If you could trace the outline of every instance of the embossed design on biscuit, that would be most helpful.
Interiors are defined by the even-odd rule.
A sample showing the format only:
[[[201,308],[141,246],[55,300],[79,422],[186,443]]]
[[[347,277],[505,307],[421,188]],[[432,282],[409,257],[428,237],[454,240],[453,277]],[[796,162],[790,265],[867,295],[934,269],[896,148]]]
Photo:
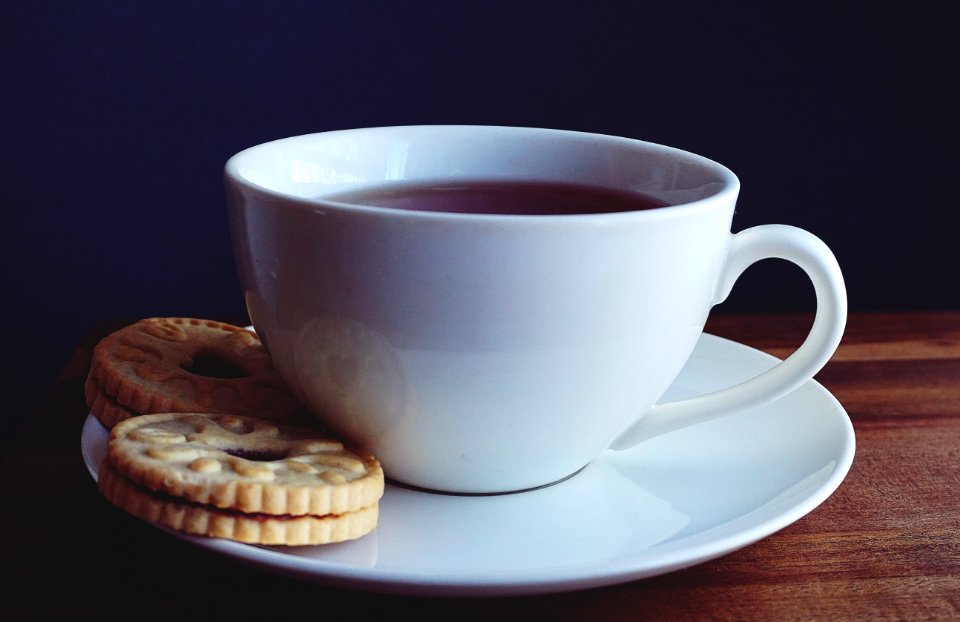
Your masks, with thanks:
[[[184,342],[189,338],[188,334],[181,324],[171,319],[156,319],[142,324],[141,329],[144,333],[162,340],[173,342]]]
[[[103,397],[94,413],[107,426],[134,414],[165,412],[224,412],[285,422],[306,423],[310,416],[287,388],[257,336],[248,330],[218,321],[174,317],[170,318],[147,318],[108,335],[95,347],[89,376],[100,392],[115,402],[117,406],[106,405]],[[91,398],[98,397],[90,390]]]
[[[377,502],[383,493],[384,479],[381,466],[373,456],[349,450],[339,440],[320,437],[316,431],[242,416],[192,413],[167,413],[142,416],[124,421],[113,428],[108,446],[108,459],[121,475],[148,488],[195,502],[246,512],[299,515],[350,512]]]

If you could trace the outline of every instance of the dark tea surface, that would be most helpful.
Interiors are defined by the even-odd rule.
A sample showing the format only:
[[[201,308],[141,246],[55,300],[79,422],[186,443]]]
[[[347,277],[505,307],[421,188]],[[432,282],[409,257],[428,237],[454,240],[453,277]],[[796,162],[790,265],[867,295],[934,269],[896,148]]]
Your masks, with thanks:
[[[350,204],[408,210],[451,213],[517,215],[574,215],[637,211],[666,206],[665,202],[634,192],[592,186],[554,182],[496,181],[473,181],[469,182],[434,182],[418,184],[387,184],[326,196],[326,199]]]

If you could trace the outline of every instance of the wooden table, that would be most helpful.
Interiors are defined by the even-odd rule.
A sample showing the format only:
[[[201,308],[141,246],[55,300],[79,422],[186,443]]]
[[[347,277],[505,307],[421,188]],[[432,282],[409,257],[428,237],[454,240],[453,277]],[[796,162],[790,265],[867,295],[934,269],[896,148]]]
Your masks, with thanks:
[[[837,491],[815,511],[776,534],[728,556],[681,571],[633,583],[549,596],[481,599],[437,599],[391,596],[325,588],[248,568],[182,542],[112,508],[101,497],[80,461],[79,434],[86,412],[81,390],[93,344],[118,324],[104,323],[81,345],[2,463],[0,620],[51,618],[193,619],[203,613],[222,619],[282,619],[299,610],[316,620],[332,607],[346,620],[382,619],[397,612],[454,619],[566,619],[765,620],[960,619],[960,313],[853,314],[839,352],[817,378],[842,402],[854,422],[858,447],[852,470]],[[807,315],[715,316],[708,331],[783,356],[799,343],[811,320]]]

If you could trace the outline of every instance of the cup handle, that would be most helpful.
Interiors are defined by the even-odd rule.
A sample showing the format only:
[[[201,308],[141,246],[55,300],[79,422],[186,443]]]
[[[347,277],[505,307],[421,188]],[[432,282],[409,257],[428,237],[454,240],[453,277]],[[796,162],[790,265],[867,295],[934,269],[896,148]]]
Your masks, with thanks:
[[[744,230],[733,236],[728,261],[719,284],[715,305],[725,300],[739,276],[752,264],[763,259],[780,258],[793,262],[805,271],[813,283],[818,303],[812,327],[806,339],[795,352],[771,369],[743,383],[693,398],[658,404],[618,436],[611,445],[612,450],[626,449],[655,436],[714,419],[748,408],[766,404],[791,392],[813,377],[829,360],[840,343],[847,317],[847,300],[843,277],[833,253],[820,239],[805,230],[785,225],[761,225]]]

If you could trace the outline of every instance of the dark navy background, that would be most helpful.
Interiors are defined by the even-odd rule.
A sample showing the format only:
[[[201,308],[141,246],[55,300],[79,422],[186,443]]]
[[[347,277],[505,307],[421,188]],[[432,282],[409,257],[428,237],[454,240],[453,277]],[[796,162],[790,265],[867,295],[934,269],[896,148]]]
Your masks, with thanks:
[[[720,161],[737,172],[744,186],[733,229],[774,222],[794,224],[818,234],[833,248],[846,275],[852,310],[960,309],[955,213],[960,182],[957,166],[957,37],[949,19],[926,3],[831,3],[538,2],[0,2],[0,7],[0,70],[2,74],[2,262],[4,353],[8,367],[5,420],[17,422],[36,406],[83,335],[101,318],[131,318],[172,314],[211,318],[244,314],[228,241],[221,175],[224,160],[240,149],[278,137],[323,130],[395,124],[468,123],[551,127],[623,135],[681,147]],[[720,312],[812,309],[812,290],[797,268],[775,260],[750,269]]]

